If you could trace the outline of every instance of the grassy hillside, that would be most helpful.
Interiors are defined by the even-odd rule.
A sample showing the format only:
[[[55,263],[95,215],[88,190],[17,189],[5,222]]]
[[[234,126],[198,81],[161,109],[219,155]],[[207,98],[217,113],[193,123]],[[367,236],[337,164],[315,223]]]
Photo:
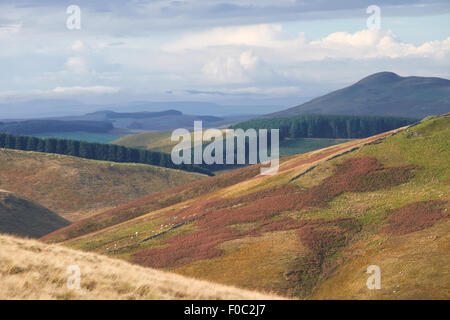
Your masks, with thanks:
[[[160,192],[152,194],[134,201],[80,220],[69,226],[58,230],[46,236],[44,240],[50,242],[58,242],[63,241],[77,237],[112,226],[145,214],[149,212],[167,207],[174,204],[180,203],[240,182],[255,176],[259,173],[259,166],[252,166],[223,173],[217,176],[206,178],[198,181]]]
[[[141,134],[130,135],[111,142],[110,143],[132,148],[140,148],[169,153],[173,150],[172,149],[177,143],[170,140],[171,132],[146,132]],[[348,139],[331,139],[309,138],[290,138],[279,141],[280,155],[283,156],[291,155],[308,152],[348,141]]]
[[[126,136],[111,142],[111,143],[127,147],[134,148],[148,149],[163,152],[170,153],[172,149],[178,142],[171,142],[171,132],[161,132],[146,132],[133,135]]]
[[[146,195],[195,181],[204,178],[204,175],[148,165],[138,164],[116,163],[83,159],[75,157],[35,152],[29,152],[7,149],[0,149],[0,188],[11,191],[39,203],[44,206],[68,219],[73,221],[118,205],[137,199]]]
[[[129,264],[123,261],[89,253],[85,253],[55,245],[46,245],[41,242],[13,237],[0,234],[0,299],[148,299],[280,299],[274,295],[259,293],[192,279],[177,275]],[[68,277],[67,268],[76,264],[80,269],[80,290],[71,290],[66,287]]]
[[[241,287],[278,293],[282,295],[309,298],[404,299],[449,298],[447,261],[450,257],[448,231],[449,226],[450,164],[450,116],[427,119],[415,126],[283,159],[278,173],[272,176],[254,175],[219,188],[187,198],[179,197],[159,206],[144,205],[138,201],[123,208],[112,216],[137,212],[132,218],[80,236],[80,232],[72,234],[79,237],[70,239],[70,233],[66,232],[63,237],[57,232],[44,238],[48,241],[65,240],[66,246],[121,258],[141,265],[169,270],[181,274]],[[367,275],[366,270],[369,265],[378,265],[382,270],[381,290],[368,290],[366,286]],[[243,168],[241,174],[254,167]]]
[[[268,118],[287,117],[304,114],[362,115],[397,116],[411,117],[420,119],[430,115],[439,115],[450,111],[450,80],[440,78],[422,77],[403,77],[391,72],[379,72],[371,75],[350,86],[314,99],[301,105],[267,115]]]
[[[316,138],[288,138],[280,141],[280,157],[312,152],[311,151],[322,149],[331,146],[351,141],[350,139],[338,139]]]
[[[34,202],[4,190],[0,190],[0,233],[12,234],[29,237],[38,238],[58,229],[70,224],[69,222],[46,208]]]

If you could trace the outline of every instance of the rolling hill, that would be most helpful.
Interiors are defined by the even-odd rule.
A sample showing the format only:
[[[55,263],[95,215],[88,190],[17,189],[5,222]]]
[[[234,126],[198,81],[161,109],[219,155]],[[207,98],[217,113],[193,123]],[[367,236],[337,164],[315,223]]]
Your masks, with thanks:
[[[136,134],[120,138],[109,143],[126,147],[152,150],[161,152],[170,153],[172,149],[178,142],[171,141],[171,132],[146,132],[142,133]],[[285,156],[308,152],[348,141],[348,139],[309,138],[291,138],[280,140],[279,145],[280,156]]]
[[[0,190],[0,233],[5,233],[28,237],[37,238],[41,237],[51,232],[70,224],[70,222],[62,218],[48,209],[32,201],[19,196],[10,192],[4,190]]]
[[[98,111],[80,116],[73,116],[56,118],[60,120],[73,121],[86,121],[105,122],[112,123],[115,128],[134,130],[157,131],[167,131],[182,128],[192,129],[194,121],[202,121],[204,127],[220,127],[248,119],[252,117],[251,115],[243,115],[222,117],[206,115],[199,115],[185,114],[177,110],[169,109],[169,110],[153,112],[146,111],[134,112],[117,112],[109,110]],[[145,110],[144,105],[142,110]]]
[[[35,152],[6,149],[0,149],[0,187],[37,202],[69,220],[74,221],[87,216],[139,198],[160,191],[204,178],[205,176],[200,174],[154,166],[141,164],[119,163],[83,159],[75,157]]]
[[[145,132],[123,137],[111,142],[113,144],[119,145],[132,148],[136,148],[153,150],[168,153],[172,152],[172,149],[178,142],[171,141],[171,132]]]
[[[341,89],[311,100],[298,106],[266,115],[265,117],[274,118],[281,118],[294,116],[302,114],[354,115],[402,116],[422,119],[427,116],[444,114],[450,111],[450,80],[440,78],[422,77],[403,77],[391,72],[380,72],[369,76],[348,87]]]
[[[126,262],[95,254],[82,252],[55,245],[47,245],[37,241],[24,239],[0,234],[0,299],[110,299],[114,300],[123,299],[256,299],[280,299],[279,296],[260,293],[188,278],[178,275],[133,265]],[[69,290],[66,285],[68,277],[67,268],[73,265],[79,266],[81,274],[79,290]]]
[[[242,168],[237,174],[233,171],[197,182],[199,187],[192,191],[182,187],[136,201],[59,230],[41,239],[48,242],[63,241],[66,246],[116,257],[138,264],[220,283],[296,297],[330,299],[448,299],[450,295],[448,289],[449,231],[450,163],[450,115],[428,118],[417,124],[370,137],[282,159],[278,173],[271,176],[260,176],[256,166]],[[369,275],[365,272],[370,264],[381,267],[381,290],[370,290],[365,286]]]

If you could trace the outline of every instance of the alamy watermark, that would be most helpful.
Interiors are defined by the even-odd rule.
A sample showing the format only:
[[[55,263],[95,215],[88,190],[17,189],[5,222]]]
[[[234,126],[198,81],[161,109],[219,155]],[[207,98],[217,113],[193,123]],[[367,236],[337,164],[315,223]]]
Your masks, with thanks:
[[[366,273],[371,274],[368,278],[366,282],[366,285],[369,290],[377,290],[381,289],[381,270],[379,266],[375,265],[368,266]]]
[[[67,268],[66,273],[69,275],[67,279],[66,285],[69,290],[78,290],[80,289],[81,279],[81,271],[78,265],[72,265],[68,267]]]
[[[194,121],[194,130],[191,134],[190,130],[180,128],[173,131],[171,137],[171,141],[179,141],[179,143],[173,147],[171,154],[172,162],[177,165],[184,164],[204,164],[208,165],[217,164],[255,164],[259,162],[269,167],[261,167],[260,172],[263,175],[271,175],[277,173],[279,165],[279,129],[271,129],[270,132],[266,129],[248,129],[244,131],[243,129],[227,129],[223,130],[215,129],[208,129],[203,132],[202,121]],[[202,146],[205,141],[210,143],[205,147]],[[270,156],[268,152],[269,148],[269,135],[270,137]],[[226,151],[224,155],[224,143]],[[245,162],[248,157],[248,163]]]
[[[71,5],[67,7],[66,12],[69,16],[66,21],[66,23],[67,29],[72,30],[77,30],[81,29],[81,10],[79,6],[75,5]]]
[[[367,7],[366,12],[367,14],[371,14],[367,19],[366,24],[368,29],[371,30],[380,30],[381,26],[381,10],[379,6],[375,5],[371,5]]]

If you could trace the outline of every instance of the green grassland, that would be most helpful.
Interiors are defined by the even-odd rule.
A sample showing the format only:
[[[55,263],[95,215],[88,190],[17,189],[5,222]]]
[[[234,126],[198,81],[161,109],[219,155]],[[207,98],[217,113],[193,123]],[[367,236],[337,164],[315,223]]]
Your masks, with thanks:
[[[111,142],[111,143],[127,147],[146,149],[158,151],[163,152],[170,153],[172,148],[178,143],[170,140],[171,134],[170,132],[146,132],[133,135],[126,136]]]
[[[379,139],[338,156],[318,158],[319,163],[312,161],[319,152],[291,157],[283,162],[277,175],[266,177],[254,177],[183,202],[173,202],[164,207],[113,226],[64,242],[70,247],[114,256],[147,266],[156,267],[186,275],[241,287],[274,292],[286,296],[327,299],[421,299],[450,298],[448,283],[449,275],[447,263],[450,259],[449,241],[450,155],[450,115],[427,119],[384,139]],[[370,290],[366,287],[367,267],[372,264],[380,266],[382,273],[382,290]],[[410,207],[416,203],[423,204],[425,210],[411,211]],[[142,240],[165,230],[169,231],[148,241]],[[181,221],[186,223],[175,230],[170,229]],[[392,224],[396,217],[400,225]],[[334,188],[341,190],[330,195]],[[400,220],[402,213],[407,219]],[[308,156],[311,160],[306,168]],[[437,203],[433,208],[429,203]]]
[[[147,132],[139,134],[130,135],[111,142],[113,144],[134,148],[140,148],[163,152],[170,153],[172,149],[177,143],[170,140],[171,132]],[[280,141],[280,156],[286,156],[309,152],[315,150],[323,148],[348,141],[350,139],[339,139],[317,138],[288,138]]]

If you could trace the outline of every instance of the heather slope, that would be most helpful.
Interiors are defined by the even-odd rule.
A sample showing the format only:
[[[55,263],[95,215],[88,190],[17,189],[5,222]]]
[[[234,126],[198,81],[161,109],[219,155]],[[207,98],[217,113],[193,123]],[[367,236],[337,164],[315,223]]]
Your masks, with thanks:
[[[157,207],[132,205],[124,210],[128,212],[139,211],[134,217],[89,233],[77,234],[75,238],[68,237],[68,233],[58,240],[58,231],[45,238],[49,241],[65,240],[67,246],[117,257],[145,266],[158,268],[225,284],[278,293],[282,295],[307,298],[401,298],[405,299],[448,298],[448,274],[445,270],[445,264],[448,259],[448,217],[450,186],[450,116],[427,118],[417,125],[283,159],[277,174],[270,176],[254,175],[231,184],[223,182],[223,186],[163,204]],[[369,291],[366,286],[366,268],[371,264],[379,265],[383,273],[382,290]],[[349,283],[341,284],[340,279],[349,279]],[[401,283],[397,277],[400,271],[402,275]]]
[[[19,196],[7,191],[0,190],[0,233],[12,234],[34,238],[38,238],[58,229],[70,224],[70,222],[62,218],[53,212],[32,201]]]
[[[83,159],[69,156],[5,149],[0,149],[0,188],[10,191],[37,202],[71,221],[75,221],[92,214],[139,198],[143,196],[204,178],[204,175],[148,165],[119,163]]]
[[[104,211],[76,222],[69,226],[58,230],[46,236],[44,240],[50,242],[58,242],[63,241],[77,237],[115,225],[148,213],[152,211],[160,209],[195,198],[201,195],[209,193],[240,182],[259,174],[259,166],[252,166],[227,172],[217,176],[207,178],[160,192],[149,195],[109,210]]]
[[[274,295],[259,293],[192,279],[177,275],[138,266],[122,261],[95,254],[82,252],[55,245],[46,245],[41,242],[13,237],[0,234],[0,299],[150,299],[280,299]],[[69,276],[66,269],[70,266],[78,266],[80,270],[80,289],[68,289],[66,284]]]

